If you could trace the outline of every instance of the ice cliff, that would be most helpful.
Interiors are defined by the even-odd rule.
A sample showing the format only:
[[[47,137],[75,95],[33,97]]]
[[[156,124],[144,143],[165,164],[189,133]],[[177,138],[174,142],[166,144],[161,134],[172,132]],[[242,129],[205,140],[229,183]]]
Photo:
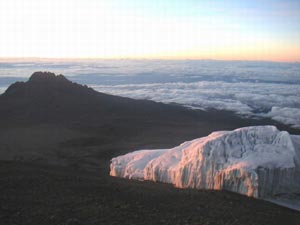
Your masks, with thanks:
[[[219,190],[223,189],[254,197],[263,198],[284,193],[300,193],[300,135],[290,135],[288,132],[280,131],[274,126],[255,126],[237,129],[232,131],[226,131],[214,132],[208,136],[185,142],[177,147],[169,149],[151,150],[143,150],[137,151],[111,159],[110,175],[120,177],[131,179],[150,180],[160,182],[171,183],[180,188],[215,189]]]

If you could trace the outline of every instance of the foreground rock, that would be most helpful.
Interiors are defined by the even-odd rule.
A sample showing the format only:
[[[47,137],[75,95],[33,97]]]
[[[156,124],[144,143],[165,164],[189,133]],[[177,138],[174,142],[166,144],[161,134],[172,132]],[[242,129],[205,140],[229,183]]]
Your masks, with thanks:
[[[226,190],[236,192],[245,195],[260,198],[266,198],[277,194],[288,193],[300,193],[300,135],[291,135],[287,132],[278,130],[273,126],[256,126],[237,129],[233,131],[225,131],[215,132],[206,137],[201,138],[186,142],[172,149],[148,150],[137,151],[111,159],[110,175],[120,177],[131,179],[150,180],[160,182],[171,183],[180,188],[188,188]]]

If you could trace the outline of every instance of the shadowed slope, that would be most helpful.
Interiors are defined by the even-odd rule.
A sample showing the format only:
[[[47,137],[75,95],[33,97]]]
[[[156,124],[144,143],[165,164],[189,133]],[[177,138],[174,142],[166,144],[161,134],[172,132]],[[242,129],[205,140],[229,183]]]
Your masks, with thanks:
[[[35,72],[27,82],[19,82],[12,84],[0,98],[0,120],[5,116],[5,120],[10,118],[17,119],[25,119],[31,122],[64,122],[78,120],[93,123],[112,118],[123,117],[151,117],[151,119],[166,117],[170,120],[172,118],[174,119],[179,116],[183,116],[188,117],[196,113],[178,106],[174,106],[143,100],[135,100],[127,98],[109,95],[97,92],[92,89],[85,86],[74,83],[68,80],[62,75],[58,75],[48,72]]]
[[[11,85],[4,94],[0,95],[0,141],[3,147],[0,153],[0,158],[5,159],[21,158],[26,159],[46,159],[56,163],[61,160],[78,164],[82,164],[82,159],[88,157],[88,161],[96,161],[96,164],[100,165],[98,160],[104,157],[108,161],[111,157],[140,148],[153,148],[172,147],[184,141],[203,136],[217,130],[230,130],[244,126],[268,124],[273,121],[267,120],[242,119],[230,112],[222,111],[206,111],[186,109],[180,106],[163,104],[145,100],[137,100],[100,93],[88,87],[71,82],[63,76],[47,72],[35,72],[27,82],[18,82]],[[294,131],[285,126],[280,127],[285,130]]]

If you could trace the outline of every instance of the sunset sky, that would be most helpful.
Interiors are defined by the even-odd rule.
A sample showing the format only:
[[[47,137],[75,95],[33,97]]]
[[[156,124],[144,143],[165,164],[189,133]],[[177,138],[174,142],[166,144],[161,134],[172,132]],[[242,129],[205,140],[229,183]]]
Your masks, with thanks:
[[[218,59],[249,60],[291,61],[300,61],[300,0],[251,0],[247,1],[229,0],[119,0],[0,0],[0,57],[4,58],[13,57],[81,58],[152,58],[175,59]]]

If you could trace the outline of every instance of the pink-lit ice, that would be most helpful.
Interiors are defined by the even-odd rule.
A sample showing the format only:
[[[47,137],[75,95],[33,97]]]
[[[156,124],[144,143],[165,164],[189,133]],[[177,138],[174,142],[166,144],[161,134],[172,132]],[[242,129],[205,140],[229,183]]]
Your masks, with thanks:
[[[300,192],[300,136],[292,135],[284,131],[279,131],[275,126],[255,126],[237,129],[232,131],[226,131],[214,132],[208,136],[185,142],[177,147],[169,149],[149,150],[145,150],[137,151],[111,159],[110,175],[120,177],[131,179],[149,180],[175,184],[176,187],[187,188],[227,190],[254,197],[263,197],[272,196],[279,193],[283,193]]]

